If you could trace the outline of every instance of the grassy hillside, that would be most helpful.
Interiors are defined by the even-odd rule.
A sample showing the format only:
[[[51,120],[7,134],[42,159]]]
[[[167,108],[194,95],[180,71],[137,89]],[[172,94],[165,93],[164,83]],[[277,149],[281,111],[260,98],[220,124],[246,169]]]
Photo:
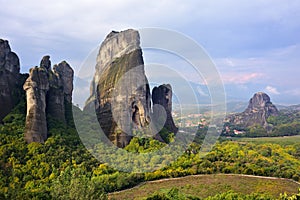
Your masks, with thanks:
[[[164,192],[173,188],[177,188],[182,193],[202,198],[205,198],[209,196],[213,196],[219,193],[223,193],[229,190],[238,193],[246,194],[257,193],[263,193],[271,196],[275,198],[279,198],[280,194],[285,192],[289,194],[293,194],[297,193],[299,185],[298,183],[285,179],[275,179],[271,178],[257,177],[234,175],[220,175],[200,175],[184,177],[180,178],[166,179],[148,182],[137,187],[119,192],[109,194],[109,198],[117,200],[134,199],[142,199],[154,193]]]

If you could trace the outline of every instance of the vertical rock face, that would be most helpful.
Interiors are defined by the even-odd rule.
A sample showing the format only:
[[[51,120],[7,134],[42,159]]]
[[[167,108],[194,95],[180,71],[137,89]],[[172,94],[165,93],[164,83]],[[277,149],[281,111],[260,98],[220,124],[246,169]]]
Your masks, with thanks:
[[[172,117],[172,90],[171,85],[167,84],[163,84],[165,85],[161,85],[158,87],[154,87],[152,91],[152,101],[154,106],[153,107],[153,119],[159,119],[161,115],[162,116],[165,114],[160,112],[164,111],[163,112],[165,111],[166,113],[166,118],[164,126],[167,130],[176,134],[178,130],[178,128],[176,127]],[[161,109],[161,107],[158,107],[154,105],[160,105],[165,109]]]
[[[34,142],[44,142],[47,138],[47,131],[46,108],[46,96],[49,89],[48,73],[45,67],[36,67],[31,69],[30,70],[29,78],[26,81],[23,87],[26,92],[27,104],[26,122],[25,127],[25,141],[29,143]]]
[[[153,124],[151,126],[151,96],[148,81],[144,69],[144,64],[140,42],[140,38],[139,33],[135,30],[129,29],[129,30],[118,32],[113,31],[109,34],[101,45],[97,58],[96,71],[92,82],[90,91],[91,95],[87,101],[84,109],[87,111],[95,111],[100,125],[103,131],[112,143],[120,147],[124,147],[129,143],[133,136],[133,132],[140,130],[148,134],[150,129],[151,134],[155,135],[156,131],[151,131]],[[169,130],[175,132],[177,129],[174,124],[171,114],[172,100],[172,91],[170,85],[164,85],[155,90],[155,102],[163,106],[166,111],[168,120],[165,125]],[[153,111],[158,115],[159,109]]]
[[[47,116],[50,116],[65,123],[66,122],[65,115],[65,102],[71,103],[72,99],[73,81],[73,70],[65,61],[55,66],[53,72],[51,69],[51,62],[49,56],[44,56],[40,64],[40,67],[35,67],[30,69],[30,74],[23,87],[26,92],[27,106],[27,110],[25,130],[25,139],[28,143],[33,142],[44,142],[47,138]]]
[[[58,76],[61,80],[63,87],[63,91],[65,100],[69,103],[73,103],[72,102],[73,82],[74,72],[70,65],[65,61],[64,61],[55,66],[54,64],[53,69],[54,73],[58,75]]]
[[[47,92],[46,99],[46,103],[47,105],[46,110],[47,114],[54,118],[59,120],[65,122],[65,114],[64,95],[64,91],[62,81],[58,74],[52,71],[48,71],[49,83],[49,89]]]
[[[272,116],[276,116],[278,115],[278,111],[276,107],[271,103],[270,98],[267,94],[260,92],[258,92],[250,99],[249,104],[246,110],[242,113],[235,115],[231,116],[230,120],[230,124],[231,123],[244,126],[244,127],[248,127],[256,124],[260,125],[264,127],[267,127],[268,123],[267,122],[268,117]]]
[[[144,65],[140,43],[139,33],[136,31],[131,29],[126,31],[118,32],[112,31],[101,45],[97,59],[96,71],[93,82],[91,86],[91,98],[87,101],[85,109],[91,108],[95,110],[101,127],[105,134],[113,143],[119,147],[124,147],[129,143],[132,137],[132,131],[141,129],[150,123],[150,91],[147,79],[144,70]]]
[[[40,63],[40,67],[45,69],[48,70],[46,71],[51,70],[51,64],[50,57],[51,56],[47,55],[43,57]]]
[[[17,55],[13,52],[11,50],[8,41],[0,39],[0,124],[2,120],[9,112],[10,112],[17,103],[20,97],[19,85],[20,73],[19,74],[20,68],[19,59]]]

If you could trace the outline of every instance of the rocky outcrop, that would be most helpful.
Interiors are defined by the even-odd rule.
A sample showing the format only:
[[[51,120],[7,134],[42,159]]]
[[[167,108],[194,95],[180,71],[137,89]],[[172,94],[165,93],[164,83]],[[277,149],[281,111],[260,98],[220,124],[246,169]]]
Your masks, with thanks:
[[[27,110],[25,130],[25,139],[28,143],[35,142],[44,142],[47,138],[47,116],[52,117],[65,123],[66,122],[65,115],[65,103],[67,102],[71,103],[72,99],[73,81],[73,71],[71,67],[64,61],[59,64],[54,66],[52,71],[51,66],[50,56],[44,56],[40,64],[40,67],[35,67],[30,69],[30,74],[23,87],[26,92],[27,106]]]
[[[8,41],[0,39],[0,104],[1,102],[0,111],[0,123],[4,117],[11,111],[16,104],[17,98],[18,100],[18,95],[16,90],[18,83],[20,67],[19,59],[17,55],[13,52],[12,52],[8,43]]]
[[[140,46],[139,33],[132,29],[120,32],[113,31],[109,34],[101,45],[97,59],[96,72],[91,87],[91,96],[87,102],[84,110],[90,109],[95,110],[101,127],[106,136],[116,145],[119,147],[124,147],[129,143],[132,137],[132,131],[141,129],[150,123],[150,91],[147,79],[144,72],[144,63]]]
[[[69,103],[72,103],[72,99],[73,85],[74,72],[70,65],[65,61],[53,66],[53,70],[58,76],[63,86],[63,91],[65,100]]]
[[[29,78],[26,81],[24,85],[24,90],[26,91],[27,105],[26,121],[25,128],[25,141],[29,143],[34,142],[44,142],[47,138],[47,131],[46,108],[46,96],[49,89],[48,73],[45,67],[36,67],[31,69],[30,70]]]
[[[242,113],[230,116],[229,121],[230,123],[238,125],[245,127],[247,127],[255,125],[260,125],[266,128],[268,125],[267,121],[268,117],[272,116],[276,116],[278,115],[278,111],[276,107],[272,103],[270,100],[270,97],[266,94],[262,92],[258,92],[250,99],[249,104],[246,110]]]
[[[8,41],[0,39],[0,124],[2,120],[10,111],[11,111],[18,102],[20,98],[21,94],[20,85],[21,78],[19,73],[20,69],[19,59],[17,55],[13,52],[12,52],[10,47]]]
[[[153,124],[151,124],[151,96],[148,81],[145,75],[143,58],[140,43],[140,39],[138,31],[130,29],[125,31],[119,32],[113,31],[109,34],[101,45],[97,58],[96,71],[92,82],[90,91],[91,95],[87,101],[84,110],[87,111],[96,112],[97,117],[100,125],[107,138],[114,144],[119,147],[125,147],[133,137],[135,131],[141,131],[145,134],[154,136],[157,132],[152,132]],[[175,130],[175,126],[171,114],[171,100],[166,104],[162,99],[166,98],[165,92],[163,98],[158,97],[160,93],[155,93],[157,97],[158,103],[164,106],[169,114],[169,120],[166,124],[171,130]],[[172,93],[169,89],[166,96],[171,99]]]
[[[140,42],[140,38],[139,33],[135,30],[130,29],[125,31],[119,32],[113,31],[109,34],[101,45],[97,58],[96,71],[91,86],[91,96],[87,101],[84,110],[89,111],[96,112],[100,126],[108,139],[114,144],[119,147],[125,147],[133,137],[135,132],[139,132],[148,137],[150,136],[163,141],[157,132],[164,126],[170,131],[177,132],[171,113],[172,111],[172,91],[170,85],[164,85],[158,88],[153,91],[154,97],[153,101],[154,107],[154,113],[151,112],[151,96],[148,81],[145,75],[144,64]],[[158,119],[163,118],[163,124],[161,125],[159,120],[152,120],[155,116]],[[158,116],[161,114],[165,116]]]
[[[165,85],[161,85],[158,87],[154,87],[152,91],[153,112],[153,117],[151,117],[155,120],[160,120],[160,117],[166,115],[166,119],[162,120],[162,121],[166,122],[164,124],[164,128],[165,128],[169,131],[176,134],[178,130],[178,129],[175,125],[172,115],[172,89],[170,84],[163,84]],[[160,105],[164,108],[163,109],[160,107],[155,105]],[[159,124],[159,121],[158,123],[155,124]]]

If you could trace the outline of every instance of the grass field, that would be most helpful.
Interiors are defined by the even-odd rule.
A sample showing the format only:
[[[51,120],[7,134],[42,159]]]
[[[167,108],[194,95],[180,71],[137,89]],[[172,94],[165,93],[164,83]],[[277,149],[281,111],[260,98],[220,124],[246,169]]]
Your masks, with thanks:
[[[221,174],[217,175],[199,175],[183,177],[179,178],[165,179],[154,181],[147,182],[131,189],[109,194],[109,199],[114,200],[137,199],[141,199],[152,194],[156,192],[162,191],[173,188],[178,188],[181,192],[203,198],[206,197],[211,196],[231,190],[232,191],[245,194],[256,193],[265,193],[277,197],[282,193],[294,194],[298,192],[299,184],[290,180],[274,178],[258,177],[247,176],[239,175],[230,175]]]
[[[293,136],[275,137],[268,137],[250,138],[233,138],[231,139],[235,141],[248,142],[252,142],[258,144],[269,143],[273,143],[277,144],[286,145],[300,144],[300,135],[296,135],[298,136]]]

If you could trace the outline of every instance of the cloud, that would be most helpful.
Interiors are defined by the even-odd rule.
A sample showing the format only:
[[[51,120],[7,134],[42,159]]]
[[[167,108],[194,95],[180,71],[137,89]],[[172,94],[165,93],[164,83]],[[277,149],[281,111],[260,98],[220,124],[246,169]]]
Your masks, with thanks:
[[[300,59],[299,55],[300,47],[300,25],[299,21],[300,15],[300,1],[296,0],[285,1],[281,0],[258,0],[237,2],[236,0],[204,1],[192,0],[187,3],[177,0],[150,1],[142,0],[113,0],[109,1],[99,0],[90,0],[84,1],[80,0],[66,1],[47,0],[43,1],[33,0],[24,1],[12,0],[8,1],[0,0],[0,19],[1,29],[0,38],[4,38],[9,40],[12,48],[20,58],[23,72],[28,72],[28,68],[39,64],[43,55],[50,54],[52,63],[57,63],[65,59],[78,73],[80,65],[93,48],[99,45],[111,30],[120,30],[130,28],[159,27],[173,29],[187,35],[205,47],[216,64],[225,83],[229,83],[242,85],[250,82],[255,83],[260,82],[264,85],[271,85],[283,91],[292,90],[291,95],[297,92],[299,87]],[[190,79],[199,81],[203,80],[187,70],[185,76],[189,75]],[[183,65],[176,63],[179,67]]]
[[[269,60],[264,57],[254,57],[250,55],[251,56],[245,57],[233,57],[227,58],[229,57],[223,58],[218,58],[214,59],[214,60],[219,68],[221,69],[219,70],[234,71],[239,71],[254,70],[258,70],[262,67],[266,65],[266,62]]]
[[[205,38],[207,44],[216,43],[216,51],[226,45],[234,45],[226,50],[232,49],[235,50],[236,45],[255,45],[263,42],[272,40],[272,38],[263,38],[270,32],[260,29],[265,27],[272,30],[276,30],[271,36],[276,34],[279,26],[281,31],[285,31],[289,32],[295,28],[299,27],[298,22],[300,10],[300,3],[296,0],[292,0],[288,3],[278,0],[267,0],[263,2],[256,0],[245,2],[237,2],[234,0],[212,1],[207,2],[203,1],[192,0],[187,3],[177,0],[151,1],[129,0],[125,1],[117,0],[108,1],[100,0],[91,0],[83,1],[79,0],[67,1],[43,1],[33,0],[23,1],[12,0],[1,3],[0,11],[0,21],[2,26],[1,31],[6,36],[27,38],[31,40],[37,37],[43,39],[38,45],[50,45],[54,41],[65,41],[67,38],[80,41],[97,43],[101,41],[106,34],[113,29],[119,30],[131,27],[162,27],[179,30],[192,36],[197,36],[196,39],[202,42]],[[243,28],[247,29],[242,33]],[[253,34],[258,31],[260,34]],[[230,12],[227,10],[235,10]]]
[[[278,48],[274,48],[270,50],[263,50],[259,49],[254,52],[249,52],[248,56],[234,57],[227,57],[214,59],[217,67],[224,78],[224,81],[230,82],[241,83],[245,81],[237,81],[241,78],[236,77],[242,77],[241,80],[249,80],[256,81],[261,83],[265,83],[265,85],[272,85],[281,86],[280,90],[286,90],[281,87],[287,87],[287,89],[294,88],[298,88],[299,82],[298,75],[300,72],[300,57],[298,56],[300,49],[300,43]]]
[[[205,93],[201,87],[197,86],[197,92],[202,96],[208,97],[210,95],[206,93]]]
[[[296,96],[300,97],[300,88],[295,89],[289,90],[288,90],[284,92],[285,94],[289,95]]]
[[[13,1],[3,3],[0,9],[1,13],[2,23],[6,25],[13,24],[13,26],[4,26],[3,31],[12,32],[22,30],[22,34],[42,37],[52,35],[59,35],[62,37],[69,37],[86,41],[100,39],[113,29],[123,29],[131,27],[165,25],[170,24],[170,21],[174,20],[178,23],[182,23],[186,18],[181,18],[191,10],[192,6],[188,4],[179,6],[180,4],[178,0],[172,1],[169,0],[161,2],[130,0],[125,1],[117,0],[109,1],[93,0],[83,1],[79,0],[69,1],[38,1],[31,0],[25,2]],[[168,12],[170,8],[173,12]]]
[[[274,95],[279,95],[280,93],[277,89],[277,88],[271,86],[267,86],[265,89],[266,92]]]
[[[25,2],[13,0],[8,2],[0,0],[1,4],[0,11],[0,17],[1,29],[0,38],[8,39],[20,57],[22,65],[26,67],[25,72],[31,67],[37,64],[43,55],[50,54],[53,64],[65,59],[75,68],[82,62],[91,50],[101,43],[106,35],[112,30],[121,30],[129,28],[152,27],[161,27],[175,29],[190,20],[187,16],[192,11],[194,2],[190,4],[183,4],[178,0],[168,0],[159,2],[151,1],[127,0],[129,1],[115,0],[111,1],[97,0],[91,0],[83,1],[79,0],[69,1],[45,1],[29,0]]]
[[[257,79],[261,78],[265,75],[261,73],[231,73],[229,74],[223,74],[222,77],[224,83],[227,84],[245,84],[250,82],[254,82],[258,80]]]

